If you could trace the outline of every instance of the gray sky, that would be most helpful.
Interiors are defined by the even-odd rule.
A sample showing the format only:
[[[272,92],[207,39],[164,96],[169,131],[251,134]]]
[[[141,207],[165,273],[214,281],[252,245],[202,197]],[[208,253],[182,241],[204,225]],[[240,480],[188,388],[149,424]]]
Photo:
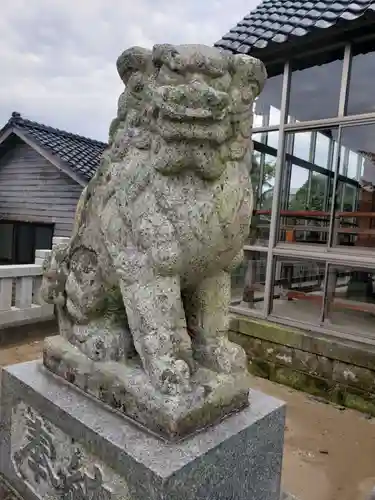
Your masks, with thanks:
[[[261,2],[257,0],[20,0],[1,0],[0,31],[1,35],[0,54],[0,128],[8,120],[12,111],[18,111],[25,117],[53,126],[101,140],[107,140],[108,126],[116,111],[117,98],[123,88],[116,72],[115,61],[123,50],[133,45],[151,46],[155,43],[203,43],[211,45]]]

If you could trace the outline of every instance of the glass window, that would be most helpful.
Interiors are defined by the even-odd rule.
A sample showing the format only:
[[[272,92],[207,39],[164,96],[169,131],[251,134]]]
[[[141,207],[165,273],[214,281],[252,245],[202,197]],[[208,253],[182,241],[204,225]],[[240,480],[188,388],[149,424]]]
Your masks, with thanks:
[[[17,224],[16,231],[16,243],[15,256],[17,264],[28,264],[34,262],[34,236],[35,228],[32,224],[24,223],[26,224]]]
[[[315,132],[302,132],[287,134],[285,160],[282,167],[282,180],[279,234],[278,241],[292,243],[327,244],[329,231],[330,212],[334,177],[333,162],[333,154],[337,148],[337,143],[333,137],[337,136],[337,130],[328,129]],[[318,163],[313,162],[316,158]]]
[[[338,116],[338,109],[340,92],[342,75],[342,67],[343,51],[340,50],[335,61],[313,66],[303,69],[299,69],[302,62],[299,60],[292,63],[292,73],[289,104],[288,118],[288,122],[314,120]]]
[[[273,287],[272,308],[272,315],[283,318],[287,318],[304,323],[317,324],[321,323],[324,291],[325,263],[319,261],[279,257],[275,259],[275,270]]]
[[[313,143],[312,140],[312,132],[302,132],[294,135],[293,146],[293,155],[297,157],[308,161],[310,160],[311,148]]]
[[[265,154],[264,157],[264,161],[263,170],[260,199],[259,198],[258,204],[259,208],[265,210],[271,210],[272,205],[273,193],[275,182],[276,158],[273,156]]]
[[[288,202],[288,210],[306,210],[308,202],[309,176],[309,170],[300,166],[291,164],[292,166]]]
[[[327,292],[325,300],[325,320],[330,327],[342,331],[346,331],[351,334],[359,332],[365,336],[374,337],[375,333],[375,324],[374,320],[375,310],[375,289],[374,284],[375,270],[371,269],[337,266],[329,266],[329,273],[327,282]]]
[[[340,154],[339,176],[335,196],[335,212],[332,245],[337,246],[349,246],[375,248],[375,197],[373,187],[375,183],[374,143],[375,135],[375,124],[366,125],[346,126],[341,128],[341,147],[345,149],[345,154]],[[361,168],[363,164],[363,171],[361,176]]]
[[[359,154],[353,151],[349,151],[348,166],[347,172],[347,176],[352,179],[356,179],[359,180],[358,177],[358,168],[359,164],[360,156]]]
[[[357,194],[358,190],[353,186],[348,184],[344,184],[343,188],[342,209],[345,212],[351,212],[356,211]]]
[[[14,228],[13,224],[9,223],[0,223],[0,263],[6,264],[12,262],[13,256],[13,240]]]
[[[274,132],[269,132],[266,134],[266,138],[265,141],[267,145],[277,150],[278,148],[279,132],[277,131],[272,131]]]
[[[349,150],[346,148],[342,146],[340,149],[340,156],[339,169],[339,173],[343,175],[346,175],[348,162]]]
[[[264,300],[264,291],[266,276],[266,270],[267,254],[258,252],[245,251],[245,256],[243,261],[232,274],[232,304],[254,310],[258,310],[262,311]]]
[[[373,88],[375,61],[375,42],[374,40],[365,44],[354,44],[352,51],[353,53],[352,58],[350,82],[349,83],[349,91],[347,107],[347,115],[375,112],[375,97]]]
[[[332,168],[332,162],[330,156],[330,150],[332,149],[332,145],[331,130],[316,133],[316,140],[314,152],[314,156],[313,160],[316,165],[326,168]]]
[[[255,102],[254,126],[280,125],[280,112],[283,78],[283,74],[268,78],[262,92]]]
[[[364,171],[365,157],[362,153],[360,156],[361,156],[359,163],[359,180],[361,180],[362,179],[364,175]]]
[[[53,227],[49,226],[45,225],[47,226],[37,226],[35,229],[35,249],[52,249]]]
[[[271,133],[253,134],[254,143],[253,162],[251,176],[255,199],[253,204],[256,209],[251,226],[249,240],[250,244],[264,245],[268,244],[272,204],[275,179],[277,148],[272,146],[278,141],[278,132],[269,132]]]

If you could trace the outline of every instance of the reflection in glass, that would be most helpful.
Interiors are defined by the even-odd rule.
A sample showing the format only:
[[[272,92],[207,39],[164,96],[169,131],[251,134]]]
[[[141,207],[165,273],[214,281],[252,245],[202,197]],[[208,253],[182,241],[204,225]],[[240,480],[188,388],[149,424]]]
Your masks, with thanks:
[[[352,179],[356,179],[358,176],[359,165],[360,155],[359,155],[353,151],[350,151],[349,153],[347,171],[347,176]]]
[[[340,154],[339,173],[342,175],[346,175],[347,167],[348,160],[349,150],[343,146],[340,149]]]
[[[341,83],[343,51],[336,55],[340,59],[327,63],[300,70],[301,61],[295,61],[292,65],[292,72],[288,118],[288,122],[312,120],[334,117],[338,115],[338,109]]]
[[[275,175],[278,138],[278,132],[269,132],[267,133],[258,133],[253,135],[254,144],[253,159],[253,165],[251,177],[255,196],[255,202],[254,204],[257,209],[271,210]]]
[[[375,310],[375,291],[374,284],[375,270],[371,269],[335,266],[329,266],[329,273],[327,283],[327,292],[325,300],[325,321],[331,328],[350,333],[359,332],[366,334],[370,337],[375,337],[375,324],[374,320]]]
[[[334,176],[333,163],[334,152],[337,148],[337,142],[332,138],[338,134],[331,129],[311,132],[301,132],[287,135],[285,160],[283,164],[283,174],[281,196],[281,212],[278,241],[292,243],[327,244],[328,240]]]
[[[255,100],[254,119],[255,126],[263,126],[280,125],[280,113],[282,89],[283,75],[278,75],[268,79],[260,96]]]
[[[251,244],[264,245],[268,243],[272,203],[275,178],[277,152],[278,132],[268,132],[270,133],[253,134],[254,144],[254,153],[257,163],[253,165],[252,176],[252,182],[255,196],[254,203],[256,210],[256,214],[253,218],[250,234],[250,240]]]
[[[357,189],[353,186],[346,184],[344,184],[343,189],[344,187],[343,197],[342,210],[345,212],[352,212],[357,210],[357,204],[356,206],[357,198]]]
[[[329,135],[331,131],[330,130],[326,131],[318,132],[316,134],[316,139],[314,151],[313,162],[317,165],[326,168],[330,169],[332,167],[332,163],[330,160],[330,149],[332,141]],[[324,133],[328,132],[328,136]]]
[[[347,107],[347,115],[375,112],[375,105],[374,84],[375,50],[374,41],[370,46],[368,41],[367,46],[358,44],[353,46],[353,54],[351,68],[351,73],[349,85],[349,91]]]
[[[273,288],[272,315],[291,319],[308,323],[319,323],[321,319],[323,302],[324,290],[325,263],[317,261],[282,257],[284,258],[275,258],[275,276]]]
[[[278,147],[279,133],[278,131],[274,131],[272,132],[268,132],[266,135],[266,144],[271,147],[277,150]]]
[[[274,186],[275,184],[276,158],[277,150],[267,145],[267,134],[262,134],[261,142],[254,141],[253,165],[252,170],[251,177],[254,194],[254,205],[256,212],[252,219],[249,238],[249,243],[260,245],[264,245],[268,244]],[[272,151],[273,154],[269,154],[265,151]]]
[[[301,159],[309,161],[310,159],[312,140],[312,132],[302,132],[294,135],[293,148],[293,155]]]
[[[264,291],[266,276],[266,267],[267,257],[266,253],[245,251],[245,257],[243,261],[232,274],[232,278],[231,299],[232,305],[237,305],[245,308],[262,310],[264,299]]]
[[[289,210],[306,210],[308,201],[309,179],[309,171],[305,168],[296,165],[292,165],[292,169],[291,176],[289,192],[288,207]]]
[[[375,248],[375,200],[373,186],[375,182],[375,167],[373,151],[374,152],[375,124],[342,127],[341,142],[345,153],[340,155],[339,174],[335,195],[335,212],[333,234],[333,246],[345,246],[364,247]]]

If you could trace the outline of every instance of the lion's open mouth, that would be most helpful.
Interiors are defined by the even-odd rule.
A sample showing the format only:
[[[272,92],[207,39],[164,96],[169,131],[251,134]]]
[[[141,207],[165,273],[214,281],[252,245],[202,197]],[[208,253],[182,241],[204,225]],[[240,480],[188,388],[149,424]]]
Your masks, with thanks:
[[[194,120],[220,120],[224,118],[227,114],[227,110],[224,109],[214,113],[211,109],[203,108],[186,107],[176,104],[170,104],[166,102],[160,103],[159,109],[162,115],[172,120],[176,120],[178,121],[183,120],[187,121]]]
[[[154,117],[156,130],[163,137],[170,140],[183,138],[188,139],[207,140],[218,143],[224,142],[231,135],[230,109],[229,105],[230,99],[228,94],[217,90],[201,82],[194,82],[189,84],[171,85],[164,85],[155,89],[155,110]]]
[[[229,119],[222,120],[221,122],[215,123],[210,122],[206,123],[199,122],[173,121],[164,119],[160,115],[154,124],[154,128],[157,133],[167,141],[180,140],[190,140],[207,141],[219,144],[221,144],[227,140],[232,134],[232,126]]]
[[[164,85],[157,88],[155,94],[155,104],[159,109],[161,114],[172,120],[219,120],[223,119],[228,114],[229,98],[228,93],[219,91],[204,83],[200,82],[193,82],[188,84],[172,85]]]

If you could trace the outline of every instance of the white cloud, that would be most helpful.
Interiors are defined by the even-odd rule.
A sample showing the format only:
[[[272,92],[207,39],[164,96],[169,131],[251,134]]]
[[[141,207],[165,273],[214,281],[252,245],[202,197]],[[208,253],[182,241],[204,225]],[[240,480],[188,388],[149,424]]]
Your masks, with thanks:
[[[223,35],[258,4],[258,0],[132,0],[20,0],[3,0],[0,28],[2,42],[0,46],[0,127],[8,120],[12,111],[19,111],[23,116],[54,126],[106,141],[109,123],[115,114],[117,99],[122,87],[116,71],[115,62],[118,56],[125,48],[135,45],[150,47],[155,43],[203,43],[211,45]]]

